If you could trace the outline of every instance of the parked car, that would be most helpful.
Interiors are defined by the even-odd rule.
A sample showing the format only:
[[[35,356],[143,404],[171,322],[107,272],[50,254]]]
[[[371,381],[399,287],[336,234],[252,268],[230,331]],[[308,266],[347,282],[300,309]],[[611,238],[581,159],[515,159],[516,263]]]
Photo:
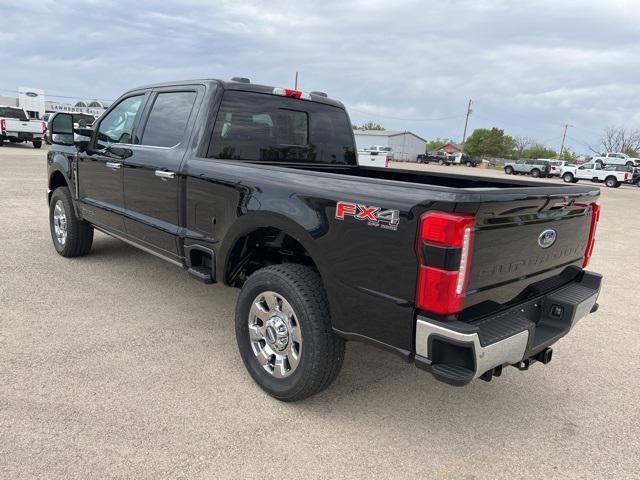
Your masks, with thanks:
[[[608,165],[617,165],[638,166],[640,161],[639,159],[631,157],[624,153],[618,152],[607,152],[609,153],[604,153],[598,156],[594,156],[591,160],[591,162]]]
[[[633,177],[634,168],[626,165],[614,165],[604,166],[599,163],[591,162],[580,166],[572,165],[568,165],[562,168],[561,174],[563,179],[566,183],[575,183],[579,180],[589,180],[595,182],[604,182],[607,187],[615,188],[619,187],[621,183],[630,183]]]
[[[368,152],[386,155],[389,159],[393,160],[394,156],[393,148],[384,146],[374,145],[363,149],[364,152]]]
[[[562,168],[568,164],[568,162],[563,160],[549,160],[550,164],[550,170],[549,175],[551,176],[555,176],[560,177]]]
[[[468,155],[461,152],[451,154],[452,162],[454,164],[466,165],[468,167],[475,167],[479,164],[478,160],[473,158]]]
[[[433,152],[428,152],[425,154],[419,154],[417,158],[418,163],[436,163],[440,165],[451,165],[453,159],[445,151],[440,150]]]
[[[45,124],[41,120],[35,119],[29,119],[26,111],[21,108],[8,106],[0,106],[0,145],[1,147],[6,139],[13,143],[31,142],[36,149],[41,148],[45,128]]]
[[[89,254],[95,228],[185,269],[197,281],[239,287],[234,329],[241,358],[255,383],[279,400],[294,401],[310,396],[329,386],[342,368],[346,340],[367,342],[415,363],[441,381],[460,387],[478,378],[490,380],[511,364],[524,371],[536,362],[546,364],[552,359],[551,345],[570,331],[581,318],[596,310],[602,276],[586,270],[592,254],[599,212],[597,187],[513,181],[396,169],[377,169],[358,166],[352,126],[343,103],[311,93],[231,81],[199,80],[138,87],[118,98],[91,129],[74,129],[71,114],[57,114],[51,123],[53,145],[47,155],[50,230],[54,248],[63,258]],[[66,265],[57,273],[62,286],[74,267]]]
[[[514,162],[505,162],[504,171],[507,174],[529,174],[534,177],[545,177],[549,175],[551,171],[551,165],[549,160],[535,159],[520,159]]]
[[[387,153],[383,152],[371,151],[359,151],[357,154],[358,165],[363,166],[385,168],[389,168],[389,163],[393,160],[392,156]]]

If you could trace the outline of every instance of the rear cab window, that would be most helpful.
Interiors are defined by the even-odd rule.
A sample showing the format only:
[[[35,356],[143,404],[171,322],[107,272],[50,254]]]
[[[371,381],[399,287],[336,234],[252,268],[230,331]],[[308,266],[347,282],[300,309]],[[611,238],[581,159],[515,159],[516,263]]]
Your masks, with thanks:
[[[345,111],[341,108],[313,101],[295,99],[260,93],[239,91],[226,91],[217,116],[207,157],[213,158],[276,163],[301,163],[356,165],[355,148],[351,127]]]
[[[19,108],[5,107],[0,107],[0,117],[15,119],[22,121],[28,121],[29,119],[23,110]]]

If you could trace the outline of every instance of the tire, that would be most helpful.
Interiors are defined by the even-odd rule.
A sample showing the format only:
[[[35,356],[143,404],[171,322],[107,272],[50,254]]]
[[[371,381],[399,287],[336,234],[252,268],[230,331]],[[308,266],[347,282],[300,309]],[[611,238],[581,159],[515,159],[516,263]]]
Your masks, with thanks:
[[[514,173],[514,171],[513,167],[509,166],[507,166],[504,168],[505,174],[510,175]]]
[[[4,139],[2,138],[0,138],[0,146],[1,148],[4,144]]]
[[[438,159],[438,165],[442,166],[443,164],[444,166],[444,161],[440,159],[439,161]]]
[[[634,162],[630,161],[627,161],[625,165],[628,166],[634,167],[635,166]]]
[[[465,164],[467,167],[471,167],[473,166],[471,162],[470,161],[466,161]]]
[[[77,219],[74,212],[71,195],[67,187],[58,187],[51,196],[49,217],[50,223],[50,229],[53,243],[56,250],[61,256],[68,257],[74,257],[86,255],[91,249],[93,238],[93,227],[87,222]]]
[[[563,181],[566,183],[573,183],[574,179],[574,175],[570,173],[565,173],[562,177]]]
[[[41,140],[37,140],[32,142],[35,149],[40,149],[42,146],[42,142]]]
[[[341,369],[345,353],[345,341],[333,332],[331,324],[327,298],[319,274],[304,265],[294,264],[282,264],[264,267],[252,274],[243,286],[237,302],[235,324],[237,345],[244,364],[254,381],[268,394],[281,401],[298,401],[320,392],[333,382]],[[277,314],[288,311],[289,315],[282,317]],[[259,319],[258,314],[264,315],[264,320]],[[270,307],[279,304],[281,309]],[[278,354],[278,348],[282,349],[283,354]],[[281,338],[277,332],[285,332]],[[284,346],[284,334],[288,342]]]
[[[610,188],[615,188],[619,186],[619,183],[615,177],[610,176],[605,179],[605,185]]]
[[[530,171],[531,175],[531,176],[535,178],[539,178],[541,177],[541,173],[539,169],[534,169]]]

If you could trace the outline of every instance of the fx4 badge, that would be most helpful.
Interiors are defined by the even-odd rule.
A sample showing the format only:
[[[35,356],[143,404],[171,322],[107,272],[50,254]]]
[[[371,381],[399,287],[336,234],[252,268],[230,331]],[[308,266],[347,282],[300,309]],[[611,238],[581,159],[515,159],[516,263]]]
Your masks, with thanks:
[[[378,227],[395,231],[398,227],[400,217],[399,210],[382,210],[380,207],[370,206],[348,202],[339,201],[336,205],[335,219],[344,220],[345,216],[349,216],[353,217],[357,220],[366,221],[368,226]]]

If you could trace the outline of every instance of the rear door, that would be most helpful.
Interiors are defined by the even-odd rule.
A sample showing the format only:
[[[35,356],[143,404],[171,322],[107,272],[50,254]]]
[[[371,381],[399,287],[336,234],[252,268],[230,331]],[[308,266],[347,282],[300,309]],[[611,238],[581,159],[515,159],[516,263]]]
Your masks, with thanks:
[[[180,86],[182,87],[157,89],[152,92],[139,131],[131,148],[131,155],[124,161],[124,203],[126,211],[125,226],[128,235],[170,257],[178,257],[177,237],[180,223],[179,206],[180,178],[180,166],[187,146],[191,124],[195,118],[195,108],[197,96],[203,92],[203,87],[195,86]]]

